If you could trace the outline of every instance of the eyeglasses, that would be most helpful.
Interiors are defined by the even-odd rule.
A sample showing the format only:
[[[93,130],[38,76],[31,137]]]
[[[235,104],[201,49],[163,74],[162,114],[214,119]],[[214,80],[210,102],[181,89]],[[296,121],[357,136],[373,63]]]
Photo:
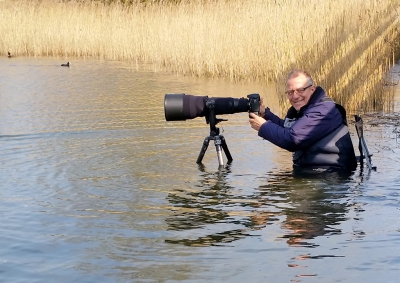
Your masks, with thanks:
[[[306,87],[293,90],[286,91],[285,93],[290,96],[291,96],[296,92],[297,94],[301,94],[302,93],[308,88],[314,85],[313,84],[306,86]]]

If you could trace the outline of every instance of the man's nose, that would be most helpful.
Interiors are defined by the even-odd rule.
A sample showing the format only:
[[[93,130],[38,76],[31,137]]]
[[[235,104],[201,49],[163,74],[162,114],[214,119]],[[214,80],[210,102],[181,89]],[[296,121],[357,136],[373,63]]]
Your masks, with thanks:
[[[296,91],[294,91],[292,97],[293,98],[298,98],[299,96],[298,92]]]

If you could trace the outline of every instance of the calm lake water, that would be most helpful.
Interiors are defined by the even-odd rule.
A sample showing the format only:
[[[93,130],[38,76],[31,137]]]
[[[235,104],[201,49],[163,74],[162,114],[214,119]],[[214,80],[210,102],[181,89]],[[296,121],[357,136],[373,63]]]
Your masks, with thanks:
[[[165,122],[163,102],[165,93],[180,93],[241,98],[250,93],[260,93],[272,110],[278,110],[275,88],[258,84],[234,84],[221,80],[212,81],[154,72],[150,67],[141,66],[141,71],[126,63],[85,60],[73,60],[70,68],[60,67],[60,59],[2,58],[0,62],[0,195],[0,282],[323,282],[400,282],[400,131],[399,127],[400,93],[397,89],[392,113],[380,114],[379,119],[365,114],[365,137],[377,171],[372,173],[362,167],[350,176],[321,175],[313,176],[298,176],[292,172],[290,154],[260,139],[248,124],[246,112],[223,116],[229,120],[219,125],[234,161],[219,172],[215,147],[212,141],[200,167],[196,163],[203,141],[211,131],[203,118],[179,122]],[[399,80],[400,66],[392,70],[393,79]],[[351,124],[350,129],[356,146],[355,128]]]

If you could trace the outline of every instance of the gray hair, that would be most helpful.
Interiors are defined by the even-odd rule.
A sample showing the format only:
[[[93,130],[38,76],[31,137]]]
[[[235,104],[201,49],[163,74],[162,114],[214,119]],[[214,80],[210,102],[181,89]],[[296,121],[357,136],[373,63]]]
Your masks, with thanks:
[[[308,80],[309,85],[314,85],[314,82],[311,76],[308,72],[304,70],[296,69],[297,70],[293,70],[288,74],[286,82],[287,81],[290,79],[295,78],[301,75],[305,75],[304,76],[309,79]]]

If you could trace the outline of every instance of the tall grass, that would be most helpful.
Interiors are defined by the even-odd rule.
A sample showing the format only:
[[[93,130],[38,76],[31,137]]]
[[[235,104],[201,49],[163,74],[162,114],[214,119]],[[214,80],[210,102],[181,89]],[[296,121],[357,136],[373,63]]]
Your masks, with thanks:
[[[6,54],[9,50],[13,55],[79,57],[93,57],[111,60],[125,60],[141,63],[153,63],[155,68],[194,76],[227,77],[233,80],[256,80],[278,83],[277,92],[284,93],[284,77],[293,68],[305,68],[313,74],[318,84],[322,85],[335,100],[354,110],[377,108],[382,107],[385,99],[382,88],[382,79],[385,73],[394,62],[399,48],[399,0],[278,0],[222,0],[218,1],[204,0],[182,1],[178,4],[166,3],[124,5],[116,2],[105,4],[100,2],[37,0],[28,1],[16,0],[1,0],[0,5],[0,54]],[[281,100],[283,108],[287,106],[286,98],[282,95]]]

